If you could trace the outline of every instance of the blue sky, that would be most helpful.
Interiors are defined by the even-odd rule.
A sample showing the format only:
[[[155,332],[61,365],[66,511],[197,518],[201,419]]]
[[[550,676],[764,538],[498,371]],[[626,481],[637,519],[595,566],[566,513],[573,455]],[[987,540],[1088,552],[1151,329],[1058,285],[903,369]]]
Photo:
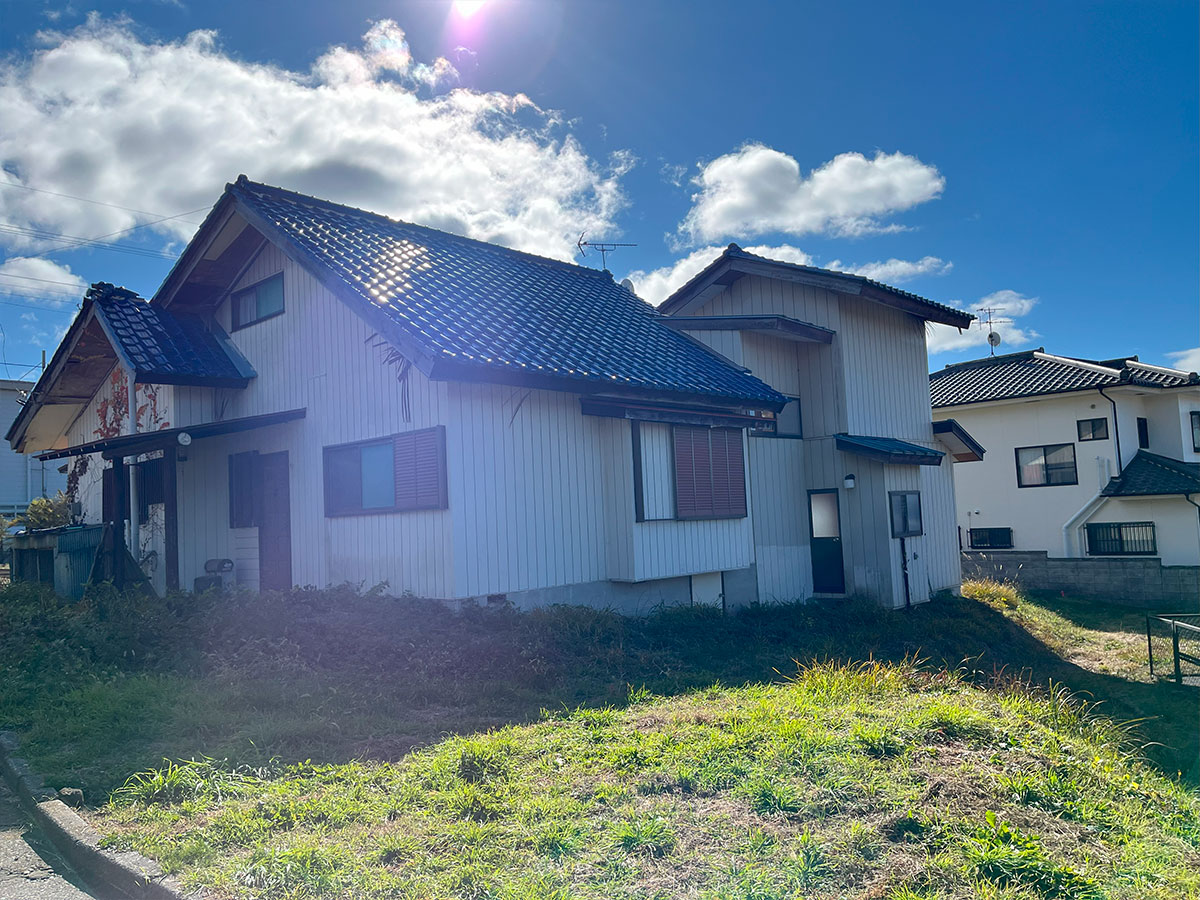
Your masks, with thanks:
[[[1137,353],[1143,360],[1200,369],[1200,267],[1197,6],[1194,2],[1015,4],[749,3],[489,0],[473,13],[446,0],[414,2],[0,2],[0,320],[7,377],[17,377],[58,341],[84,283],[106,279],[150,295],[225,182],[244,172],[251,177],[565,259],[578,235],[638,243],[610,258],[610,268],[656,302],[731,241],[785,258],[867,273],[944,303],[999,306],[1006,351],[1044,345],[1051,352],[1097,358]],[[984,354],[983,335],[932,334],[930,367]],[[59,234],[118,245],[65,245]]]

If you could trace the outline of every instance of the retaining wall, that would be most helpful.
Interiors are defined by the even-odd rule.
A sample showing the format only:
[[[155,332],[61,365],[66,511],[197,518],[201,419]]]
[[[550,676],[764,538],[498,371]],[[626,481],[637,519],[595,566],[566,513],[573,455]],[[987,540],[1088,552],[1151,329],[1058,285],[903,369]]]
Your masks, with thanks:
[[[1095,599],[1159,611],[1191,611],[1200,609],[1200,566],[1163,566],[1158,558],[1128,557],[1049,558],[1045,551],[965,551],[962,555],[963,579],[988,578],[1013,582],[1028,590],[1063,592],[1076,597]]]

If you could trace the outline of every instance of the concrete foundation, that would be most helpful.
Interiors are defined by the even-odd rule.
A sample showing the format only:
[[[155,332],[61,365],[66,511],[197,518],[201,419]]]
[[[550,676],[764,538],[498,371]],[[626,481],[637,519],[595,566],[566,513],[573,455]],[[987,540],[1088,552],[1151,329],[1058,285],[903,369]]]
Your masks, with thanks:
[[[647,615],[662,607],[688,606],[693,604],[692,576],[681,577],[640,582],[600,581],[515,592],[503,595],[503,599],[520,609],[531,609],[555,604],[587,606],[600,609],[609,609],[627,615]],[[732,610],[752,604],[757,598],[757,580],[755,569],[751,567],[721,572],[724,608]]]

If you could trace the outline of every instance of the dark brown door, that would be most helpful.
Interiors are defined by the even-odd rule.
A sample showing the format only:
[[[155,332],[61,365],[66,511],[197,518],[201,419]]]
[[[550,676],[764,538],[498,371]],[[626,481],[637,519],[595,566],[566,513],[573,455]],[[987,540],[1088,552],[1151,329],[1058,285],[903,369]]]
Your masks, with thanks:
[[[259,497],[259,548],[260,590],[288,590],[293,586],[291,565],[289,469],[287,451],[260,455],[258,459],[260,484]]]
[[[810,516],[811,554],[814,593],[825,593],[840,594],[845,592],[844,563],[840,531],[840,519],[837,489],[809,491]]]

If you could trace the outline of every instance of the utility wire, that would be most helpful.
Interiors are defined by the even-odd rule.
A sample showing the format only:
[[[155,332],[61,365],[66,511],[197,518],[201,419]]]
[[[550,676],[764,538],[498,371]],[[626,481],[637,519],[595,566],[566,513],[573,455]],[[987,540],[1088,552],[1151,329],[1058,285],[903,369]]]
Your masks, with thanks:
[[[179,214],[157,218],[125,229],[99,236],[95,238],[82,240],[78,247],[82,247],[91,244],[96,244],[110,238],[126,235],[138,229],[168,221],[179,219],[197,212],[205,211],[206,207]],[[48,254],[59,252],[68,248],[52,248],[22,257],[28,259],[42,257]]]
[[[41,278],[11,273],[0,272],[0,277],[13,278],[34,281],[51,284],[60,285],[64,285],[70,287],[76,287],[75,283]]]
[[[98,248],[154,258],[173,259],[174,255],[152,248],[124,246],[114,243],[68,235],[7,224],[0,224],[0,232],[20,235],[45,240],[53,240],[76,246],[90,245]],[[54,249],[68,249],[64,247]]]
[[[122,210],[152,217],[161,215],[157,213],[152,213],[106,202],[38,188],[16,182],[0,182],[0,187],[10,187],[79,201]],[[206,207],[192,212],[199,212],[208,207]],[[188,215],[192,213],[185,213],[181,215]]]

